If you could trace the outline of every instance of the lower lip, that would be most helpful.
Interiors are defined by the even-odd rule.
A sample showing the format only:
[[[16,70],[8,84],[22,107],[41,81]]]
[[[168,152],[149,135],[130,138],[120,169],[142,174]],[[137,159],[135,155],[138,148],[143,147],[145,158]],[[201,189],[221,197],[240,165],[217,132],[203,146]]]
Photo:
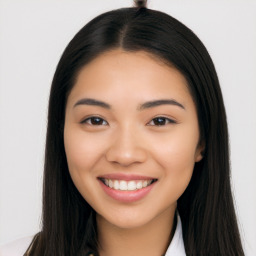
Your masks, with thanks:
[[[121,202],[125,202],[129,203],[130,202],[134,202],[139,200],[145,197],[151,190],[155,184],[157,182],[155,182],[148,186],[144,188],[132,191],[126,191],[116,190],[111,188],[107,186],[101,181],[99,179],[99,184],[100,182],[101,186],[107,195],[116,200]]]

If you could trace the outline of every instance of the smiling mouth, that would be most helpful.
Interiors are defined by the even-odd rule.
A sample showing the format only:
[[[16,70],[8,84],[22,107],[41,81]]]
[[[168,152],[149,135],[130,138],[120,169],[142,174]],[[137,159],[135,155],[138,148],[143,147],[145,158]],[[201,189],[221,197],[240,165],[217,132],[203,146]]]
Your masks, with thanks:
[[[112,190],[127,191],[133,191],[142,189],[149,186],[155,182],[157,181],[157,179],[139,180],[130,180],[130,181],[111,179],[99,178],[100,181],[108,187],[114,189]]]

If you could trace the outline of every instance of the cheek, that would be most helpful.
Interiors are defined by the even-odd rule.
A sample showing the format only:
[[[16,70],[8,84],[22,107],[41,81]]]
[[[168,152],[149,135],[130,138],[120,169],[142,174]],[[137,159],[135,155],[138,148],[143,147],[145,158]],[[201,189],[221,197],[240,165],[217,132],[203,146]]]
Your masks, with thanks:
[[[80,172],[84,172],[88,171],[89,167],[93,165],[97,160],[100,156],[100,152],[102,152],[102,143],[99,143],[97,139],[92,136],[88,135],[86,136],[84,132],[78,129],[71,127],[66,127],[64,131],[64,141],[66,154],[69,168],[70,172],[76,171]]]
[[[164,166],[165,172],[165,176],[172,185],[175,181],[175,187],[179,188],[180,186],[181,190],[185,189],[189,182],[191,178],[193,172],[194,166],[194,154],[186,148],[180,146],[180,148],[178,147],[172,150],[166,151],[166,154],[164,158],[163,156],[162,162]]]
[[[90,136],[85,136],[85,133],[74,126],[70,125],[65,127],[64,132],[64,143],[67,160],[68,168],[69,168],[69,172],[74,183],[81,195],[88,201],[88,196],[93,189],[92,186],[92,177],[91,172],[92,168],[99,158],[99,152],[101,152],[100,146],[101,144],[96,141]]]
[[[156,158],[158,162],[162,167],[164,171],[164,178],[167,182],[169,186],[179,193],[183,193],[190,181],[193,172],[195,161],[195,156],[199,135],[197,137],[197,131],[194,133],[185,133],[187,132],[176,133],[175,136],[170,136],[167,138],[165,138],[158,148],[155,149]]]
[[[196,148],[187,146],[180,144],[175,144],[172,148],[170,144],[170,147],[165,150],[165,156],[162,157],[162,161],[165,166],[166,167],[175,173],[175,172],[179,173],[183,171],[185,172],[190,169],[193,168],[195,160],[194,155],[195,157],[195,149]]]
[[[94,178],[92,171],[93,167],[100,157],[100,152],[102,152],[101,143],[98,142],[97,139],[92,136],[88,135],[86,136],[84,132],[79,129],[78,130],[76,125],[67,125],[64,130],[64,143],[68,166],[70,175],[73,182],[76,187],[85,200],[91,205],[93,205],[94,199],[92,192],[94,189],[93,185],[94,183]]]
[[[193,173],[194,165],[194,161],[193,154],[185,147],[180,145],[173,148],[165,151],[159,159],[161,162],[164,171],[162,176],[163,184],[162,188],[164,192],[161,199],[164,202],[170,203],[171,202],[176,202],[185,191],[191,179]]]
[[[157,145],[154,150],[158,156],[163,165],[172,167],[172,165],[179,166],[193,165],[195,161],[195,156],[199,138],[199,134],[197,129],[189,129],[186,127],[180,127],[182,128],[177,127],[177,130],[171,134],[167,134],[163,137],[161,137],[155,145]]]

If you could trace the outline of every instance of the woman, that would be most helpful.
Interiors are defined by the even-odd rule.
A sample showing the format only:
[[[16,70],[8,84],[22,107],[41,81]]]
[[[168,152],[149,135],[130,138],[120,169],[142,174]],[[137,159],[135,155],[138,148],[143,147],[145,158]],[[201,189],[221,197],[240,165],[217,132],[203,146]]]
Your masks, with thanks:
[[[105,13],[95,18],[79,31],[64,51],[55,73],[52,85],[49,105],[45,163],[42,231],[35,236],[25,255],[204,255],[244,255],[237,225],[230,186],[229,173],[228,137],[225,110],[218,80],[211,58],[198,38],[186,27],[178,21],[166,14],[145,8],[145,1],[137,1],[137,7],[120,9]]]

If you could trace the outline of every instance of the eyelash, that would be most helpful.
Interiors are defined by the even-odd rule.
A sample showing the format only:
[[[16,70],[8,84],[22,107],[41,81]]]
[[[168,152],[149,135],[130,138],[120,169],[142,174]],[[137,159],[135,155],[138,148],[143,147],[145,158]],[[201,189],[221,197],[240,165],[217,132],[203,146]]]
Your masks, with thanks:
[[[87,118],[80,123],[83,124],[88,124],[93,126],[97,126],[106,125],[108,124],[107,121],[106,122],[103,118],[95,116],[93,116],[88,118]],[[100,122],[97,124],[93,124],[93,122],[92,124],[93,120],[97,122]],[[105,124],[102,124],[102,122],[105,122]],[[96,120],[97,118],[97,121]]]
[[[161,122],[159,123],[164,122],[163,124],[152,124],[155,126],[164,126],[168,124],[176,124],[177,122],[172,119],[160,116],[158,117],[156,117],[151,120],[147,125],[153,125],[149,123],[151,123],[158,120],[159,121]]]
[[[164,126],[168,124],[176,124],[177,122],[169,118],[164,117],[160,116],[152,119],[147,125],[152,126]],[[93,116],[88,118],[87,118],[80,123],[83,124],[88,124],[94,126],[108,125],[107,120],[106,122],[103,118],[95,116]],[[156,124],[151,124],[152,122],[156,122],[157,121],[160,123]],[[97,123],[92,124],[95,120]],[[161,123],[163,124],[158,124]]]

